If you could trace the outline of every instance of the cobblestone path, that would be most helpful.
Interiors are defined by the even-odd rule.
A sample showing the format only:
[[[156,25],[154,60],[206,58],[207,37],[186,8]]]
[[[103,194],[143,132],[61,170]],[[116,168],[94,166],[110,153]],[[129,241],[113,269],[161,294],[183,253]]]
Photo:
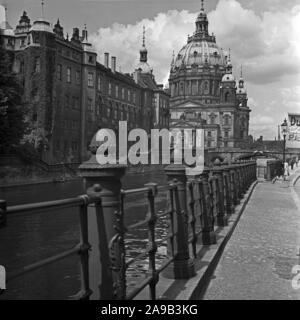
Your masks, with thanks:
[[[278,181],[274,184],[267,182],[259,183],[256,188],[234,232],[225,249],[205,294],[204,299],[208,300],[249,299],[300,299],[300,289],[293,288],[292,279],[296,276],[292,272],[293,267],[300,264],[300,178],[295,187],[289,186],[289,182]],[[293,175],[300,174],[299,168]],[[300,288],[300,278],[298,284]]]

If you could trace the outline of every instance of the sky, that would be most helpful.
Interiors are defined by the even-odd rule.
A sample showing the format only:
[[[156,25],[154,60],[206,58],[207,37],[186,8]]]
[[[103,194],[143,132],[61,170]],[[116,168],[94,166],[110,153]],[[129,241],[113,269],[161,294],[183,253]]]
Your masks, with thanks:
[[[230,47],[234,75],[239,78],[241,65],[243,65],[243,74],[249,98],[248,103],[252,111],[250,115],[250,133],[256,138],[262,135],[266,139],[273,139],[277,136],[278,124],[281,124],[289,112],[300,113],[300,0],[205,0],[205,6],[209,21],[209,31],[216,35],[217,44],[226,51]],[[146,46],[148,50],[148,58],[158,83],[167,84],[173,49],[176,55],[186,42],[188,34],[192,34],[195,29],[195,19],[201,8],[201,0],[45,0],[45,16],[49,22],[55,23],[58,17],[65,31],[71,34],[73,26],[81,29],[86,22],[89,32],[89,39],[97,50],[99,62],[103,63],[105,51],[117,56],[117,68],[123,72],[132,73],[139,59],[139,50],[141,46],[143,24],[146,29]],[[41,16],[41,0],[0,0],[7,8],[8,21],[14,27],[17,23],[21,14],[25,9],[32,21]]]

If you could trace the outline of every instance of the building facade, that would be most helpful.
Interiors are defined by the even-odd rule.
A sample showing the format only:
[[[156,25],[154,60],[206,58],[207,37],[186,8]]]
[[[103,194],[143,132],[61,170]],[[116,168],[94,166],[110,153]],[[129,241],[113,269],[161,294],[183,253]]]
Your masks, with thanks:
[[[109,128],[118,131],[118,124],[120,120],[127,121],[128,130],[138,127],[148,131],[155,127],[168,127],[168,122],[169,94],[160,86],[156,84],[152,71],[147,72],[138,69],[132,74],[124,74],[116,70],[116,57],[111,57],[105,52],[103,65],[98,60],[97,53],[89,42],[86,27],[80,35],[79,28],[74,28],[72,36],[64,36],[64,31],[59,19],[52,30],[49,22],[42,17],[32,23],[24,10],[15,31],[5,20],[0,27],[1,45],[6,49],[10,51],[14,59],[13,68],[24,90],[24,100],[29,106],[29,112],[26,118],[32,128],[31,133],[23,139],[32,144],[40,151],[42,159],[48,163],[75,162],[81,162],[88,157],[88,146],[96,131],[101,128]],[[144,59],[145,52],[140,52],[141,59]],[[146,62],[147,64],[147,51],[143,42],[143,47],[146,51]]]
[[[187,42],[172,61],[169,80],[169,84],[171,92],[170,107],[171,118],[170,121],[170,128],[183,128],[189,126],[193,128],[203,128],[205,131],[205,146],[207,149],[220,148],[236,148],[243,147],[248,138],[249,128],[249,118],[250,110],[247,104],[247,95],[242,74],[242,70],[238,85],[232,71],[232,65],[230,57],[230,52],[227,56],[218,46],[214,34],[210,35],[208,31],[208,23],[207,15],[204,9],[204,5],[202,0],[202,8],[196,20],[196,29],[193,35],[188,37]]]

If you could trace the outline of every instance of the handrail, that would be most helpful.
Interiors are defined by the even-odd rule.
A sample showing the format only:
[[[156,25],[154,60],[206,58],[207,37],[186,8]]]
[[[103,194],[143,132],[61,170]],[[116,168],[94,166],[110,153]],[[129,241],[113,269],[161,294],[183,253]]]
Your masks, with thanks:
[[[234,206],[238,203],[252,182],[256,180],[256,162],[250,161],[215,167],[206,169],[199,175],[187,179],[184,169],[176,171],[176,179],[173,178],[174,170],[166,171],[168,176],[168,185],[160,186],[154,183],[149,183],[143,187],[127,190],[120,189],[115,195],[119,201],[118,210],[113,210],[114,220],[114,235],[108,239],[106,249],[102,245],[101,250],[107,250],[110,261],[109,265],[112,276],[113,299],[133,299],[148,286],[150,299],[156,299],[156,288],[161,273],[173,271],[174,278],[181,278],[192,277],[195,273],[192,260],[189,256],[189,249],[193,254],[193,259],[197,259],[199,243],[203,245],[210,245],[216,243],[215,228],[226,226],[229,215],[234,213]],[[46,210],[52,210],[75,207],[79,209],[80,227],[80,242],[74,247],[65,251],[21,268],[8,275],[8,281],[54,262],[79,253],[81,265],[81,289],[76,298],[81,299],[89,299],[92,293],[89,281],[89,252],[91,248],[88,237],[88,206],[94,206],[96,214],[104,215],[103,211],[118,202],[104,198],[112,194],[102,190],[101,185],[96,183],[87,190],[87,194],[73,198],[7,207],[5,201],[0,201],[0,216],[11,216],[18,213],[36,213]],[[126,227],[124,220],[126,213],[125,200],[140,194],[146,194],[148,203],[148,211],[145,218]],[[147,248],[129,260],[125,260],[127,250],[125,244],[125,235],[142,226],[147,226],[148,234],[148,244]],[[134,290],[126,293],[126,270],[137,261],[147,256],[149,267],[144,280],[137,284]],[[159,220],[168,218],[168,232],[166,236],[156,240],[155,230]],[[160,266],[156,266],[157,248],[167,240],[167,256]],[[163,212],[157,213],[156,204],[157,196],[164,191],[166,195],[166,208]],[[170,264],[175,265],[169,269]],[[111,213],[105,216],[111,217]]]
[[[7,207],[7,213],[10,214],[22,213],[33,212],[39,212],[42,210],[47,209],[45,210],[54,209],[60,209],[64,208],[75,207],[84,204],[84,199],[80,196],[79,196],[75,198],[64,199],[60,200],[48,201],[36,203],[26,204]]]

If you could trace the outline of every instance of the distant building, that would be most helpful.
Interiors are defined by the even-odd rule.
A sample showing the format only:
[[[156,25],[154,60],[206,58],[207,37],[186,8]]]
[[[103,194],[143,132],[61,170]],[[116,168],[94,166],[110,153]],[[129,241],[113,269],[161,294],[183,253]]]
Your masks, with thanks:
[[[128,130],[138,127],[148,130],[154,127],[168,127],[169,94],[155,82],[152,70],[145,68],[147,61],[147,51],[144,44],[141,51],[140,64],[133,75],[126,74],[116,71],[116,57],[111,57],[111,64],[109,53],[105,53],[104,65],[98,62],[96,52],[88,40],[88,33],[85,27],[80,36],[78,27],[73,29],[73,35],[65,37],[63,28],[58,20],[53,29],[43,16],[32,23],[24,10],[15,31],[6,21],[0,26],[1,45],[11,52],[14,60],[13,68],[24,88],[24,101],[28,103],[31,108],[27,118],[33,128],[32,133],[24,138],[42,151],[42,159],[49,163],[72,162],[80,162],[86,159],[88,155],[88,146],[95,132],[100,128],[109,128],[117,130],[119,120],[127,121]]]
[[[136,67],[133,76],[137,84],[139,84],[144,90],[145,99],[147,100],[147,93],[148,95],[148,99],[152,99],[152,106],[148,106],[145,115],[145,120],[149,121],[151,115],[153,117],[149,123],[151,128],[169,128],[169,105],[170,95],[168,91],[163,89],[163,85],[158,85],[155,80],[152,69],[148,63],[148,52],[145,45],[145,27],[143,33],[143,42],[142,46],[140,50],[140,61]],[[155,113],[151,114],[152,107],[154,107],[154,112]]]
[[[286,138],[286,146],[289,151],[292,151],[300,153],[300,113],[288,113],[288,134]]]
[[[249,131],[249,120],[250,110],[247,103],[247,94],[244,83],[242,71],[237,85],[236,80],[232,72],[232,66],[230,54],[226,56],[216,43],[216,39],[214,35],[210,35],[208,31],[208,23],[207,15],[204,9],[204,5],[202,0],[202,7],[196,21],[196,30],[193,35],[188,37],[187,43],[183,47],[176,56],[174,54],[172,60],[169,80],[169,84],[171,92],[170,107],[171,118],[170,121],[170,128],[186,128],[188,127],[205,129],[205,146],[207,149],[222,148],[239,148],[247,146]]]

